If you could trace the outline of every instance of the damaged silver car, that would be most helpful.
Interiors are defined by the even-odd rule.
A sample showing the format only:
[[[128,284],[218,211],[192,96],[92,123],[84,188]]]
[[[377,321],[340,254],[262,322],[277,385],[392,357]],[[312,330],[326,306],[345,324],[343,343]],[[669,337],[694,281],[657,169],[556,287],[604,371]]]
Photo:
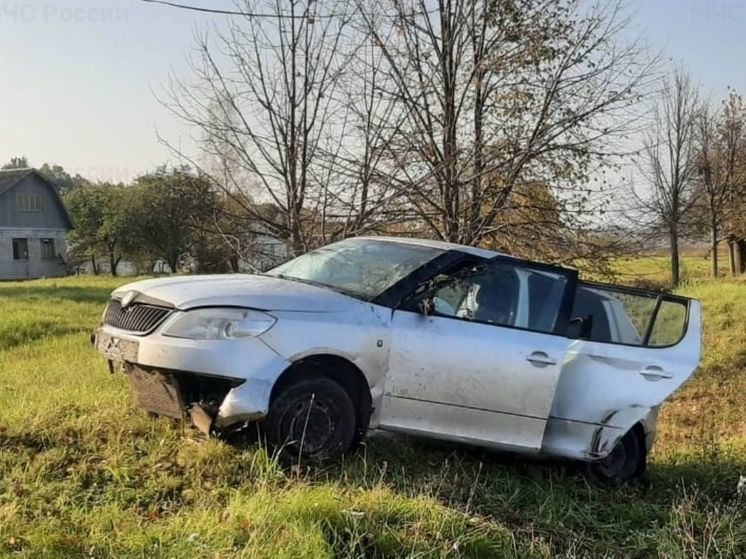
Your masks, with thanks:
[[[268,442],[306,459],[328,458],[347,452],[373,428],[528,454],[587,461],[602,480],[626,480],[641,474],[654,439],[659,406],[692,375],[700,359],[701,323],[699,302],[679,296],[581,281],[574,270],[522,260],[476,248],[431,241],[379,237],[347,239],[301,256],[264,274],[175,277],[135,282],[114,291],[93,341],[113,369],[119,363],[131,381],[137,405],[151,412],[191,420],[205,432],[223,432],[257,422]]]

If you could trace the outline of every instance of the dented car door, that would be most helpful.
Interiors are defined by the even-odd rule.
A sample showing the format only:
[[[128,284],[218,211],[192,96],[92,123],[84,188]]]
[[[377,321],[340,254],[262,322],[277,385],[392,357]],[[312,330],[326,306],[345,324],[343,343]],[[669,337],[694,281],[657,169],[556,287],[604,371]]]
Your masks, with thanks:
[[[502,257],[498,257],[443,278],[409,298],[393,315],[389,367],[385,385],[380,425],[389,429],[530,452],[539,452],[569,341],[564,334],[577,276],[574,271]],[[422,314],[417,305],[429,299],[434,306],[433,314]]]
[[[545,439],[544,450],[552,454],[583,459],[593,459],[606,456],[618,440],[637,423],[645,424],[648,417],[657,413],[658,406],[683,384],[695,371],[700,359],[701,310],[697,301],[673,295],[651,293],[635,289],[597,284],[581,283],[578,288],[572,317],[590,319],[592,326],[583,338],[574,340],[569,346],[566,361],[563,367]],[[652,430],[656,421],[649,421]]]

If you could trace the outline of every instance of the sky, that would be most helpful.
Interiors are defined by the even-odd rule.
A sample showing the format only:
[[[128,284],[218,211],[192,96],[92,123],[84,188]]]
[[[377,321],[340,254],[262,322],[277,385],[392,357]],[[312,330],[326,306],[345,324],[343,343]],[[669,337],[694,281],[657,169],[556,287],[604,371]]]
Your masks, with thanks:
[[[190,147],[190,131],[159,103],[156,96],[167,82],[169,71],[188,78],[186,59],[194,45],[194,30],[221,23],[222,18],[133,0],[0,0],[0,164],[19,154],[27,156],[32,165],[59,164],[71,171],[96,180],[127,181],[163,163],[176,161],[167,147],[158,141],[158,134],[172,143]],[[742,57],[746,50],[746,0],[627,0],[632,20],[629,33],[644,40],[653,51],[662,51],[668,59],[682,62],[715,100],[725,97],[728,86],[746,94],[746,77]],[[233,0],[182,0],[195,5],[233,8]]]

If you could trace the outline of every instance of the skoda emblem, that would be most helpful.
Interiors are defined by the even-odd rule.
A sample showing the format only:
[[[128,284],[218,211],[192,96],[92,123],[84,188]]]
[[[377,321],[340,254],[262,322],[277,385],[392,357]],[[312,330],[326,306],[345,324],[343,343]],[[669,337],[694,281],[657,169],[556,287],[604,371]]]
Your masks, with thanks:
[[[138,294],[136,291],[129,291],[125,293],[121,300],[121,309],[125,309],[134,301]]]

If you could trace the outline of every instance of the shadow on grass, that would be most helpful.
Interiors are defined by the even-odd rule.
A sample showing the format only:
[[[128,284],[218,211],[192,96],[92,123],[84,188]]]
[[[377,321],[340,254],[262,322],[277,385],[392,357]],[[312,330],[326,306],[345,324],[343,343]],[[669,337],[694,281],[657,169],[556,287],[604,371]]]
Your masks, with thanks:
[[[601,539],[614,539],[614,525],[644,531],[649,524],[664,523],[686,493],[695,492],[710,504],[732,504],[736,498],[735,488],[742,465],[726,459],[705,461],[690,458],[680,462],[652,463],[648,472],[640,479],[620,486],[606,485],[594,478],[585,464],[578,462],[529,457],[425,439],[382,433],[370,437],[357,451],[350,454],[341,462],[323,466],[285,467],[286,476],[300,475],[314,483],[340,485],[350,490],[369,489],[384,485],[401,494],[414,498],[424,495],[461,510],[499,519],[504,525],[516,528],[537,524],[555,537],[563,536],[552,523],[561,517],[564,528],[579,533],[594,533]],[[256,450],[259,444],[254,438],[231,442],[240,449]]]
[[[643,478],[620,486],[605,485],[596,480],[583,463],[527,457],[398,436],[394,438],[374,438],[344,463],[317,470],[310,475],[319,481],[332,482],[343,480],[352,487],[374,483],[383,483],[412,496],[426,494],[463,509],[498,518],[507,525],[519,526],[545,519],[563,518],[566,527],[573,530],[603,533],[608,537],[606,526],[627,524],[644,531],[646,524],[664,521],[685,495],[693,492],[709,503],[724,505],[733,504],[737,498],[736,486],[743,463],[725,458],[721,460],[699,460],[690,458],[679,462],[652,463]],[[557,528],[546,524],[545,528],[551,532]]]
[[[620,486],[603,484],[593,477],[585,463],[541,457],[532,457],[452,443],[375,431],[356,451],[349,454],[340,462],[317,466],[302,465],[301,471],[315,481],[336,483],[341,481],[352,486],[368,487],[381,482],[414,495],[425,491],[441,498],[445,496],[464,505],[475,496],[476,487],[510,488],[548,495],[560,492],[578,493],[592,500],[622,495],[631,496],[637,505],[641,502],[670,504],[671,497],[683,487],[695,487],[715,500],[729,501],[735,498],[735,487],[745,464],[726,458],[689,456],[679,461],[652,462],[643,478]],[[258,450],[261,446],[257,432],[249,429],[227,439],[227,443],[239,450]],[[299,468],[284,464],[287,474]]]
[[[649,546],[651,552],[656,548],[655,535],[650,536],[651,527],[666,526],[685,509],[690,517],[699,522],[735,508],[737,503],[736,487],[743,464],[727,460],[652,463],[649,471],[642,479],[620,486],[604,485],[588,474],[584,464],[530,458],[413,439],[397,437],[397,441],[374,439],[340,465],[332,465],[309,474],[312,480],[324,483],[341,483],[353,490],[359,487],[368,488],[380,483],[412,498],[425,495],[465,512],[495,519],[516,533],[527,531],[542,534],[552,543],[553,550],[571,549],[577,542],[588,541],[591,550],[600,555],[619,552],[619,545],[633,534],[640,540],[634,544],[638,551]]]

